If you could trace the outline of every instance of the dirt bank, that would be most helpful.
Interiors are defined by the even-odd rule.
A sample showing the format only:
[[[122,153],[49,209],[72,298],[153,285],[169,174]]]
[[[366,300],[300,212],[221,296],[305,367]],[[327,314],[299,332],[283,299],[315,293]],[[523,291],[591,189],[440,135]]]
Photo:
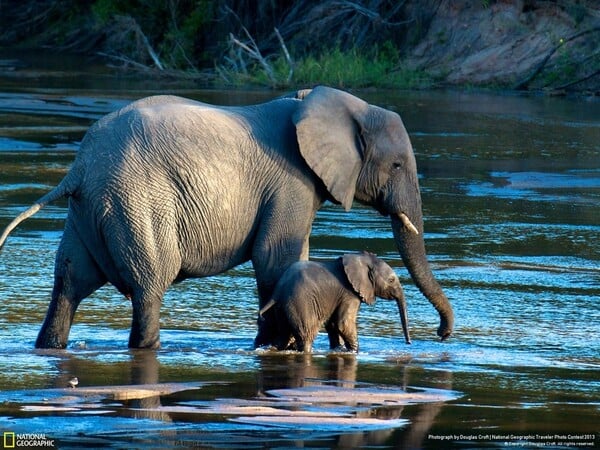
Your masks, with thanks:
[[[442,1],[432,18],[427,34],[408,52],[408,60],[411,67],[433,73],[441,80],[454,85],[477,85],[509,87],[523,89],[566,89],[600,91],[600,2],[524,1]]]

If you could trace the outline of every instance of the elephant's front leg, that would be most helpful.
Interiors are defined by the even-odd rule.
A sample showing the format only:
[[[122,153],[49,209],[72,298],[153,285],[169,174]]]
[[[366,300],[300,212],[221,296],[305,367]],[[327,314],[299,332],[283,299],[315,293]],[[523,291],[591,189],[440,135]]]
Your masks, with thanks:
[[[301,217],[293,217],[289,214],[271,212],[257,236],[253,249],[252,260],[256,275],[259,298],[259,304],[261,308],[270,300],[277,282],[286,269],[294,262],[308,259],[308,240],[314,213],[313,209],[308,208]],[[255,348],[274,344],[277,334],[277,320],[273,307],[263,315],[264,319],[260,324],[254,343]],[[276,221],[290,221],[283,224]],[[290,233],[290,227],[294,228],[294,232]]]
[[[360,301],[356,299],[345,301],[336,312],[337,316],[337,328],[347,350],[353,352],[357,353],[359,348],[358,343],[357,320],[357,316],[360,305]]]
[[[254,348],[256,348],[273,345],[280,350],[284,350],[281,340],[278,335],[276,315],[272,308],[263,314],[262,320],[258,322],[258,330],[254,342]]]
[[[356,328],[356,324],[347,324],[340,327],[340,333],[346,349],[351,352],[357,353],[359,348],[358,341],[358,337]]]

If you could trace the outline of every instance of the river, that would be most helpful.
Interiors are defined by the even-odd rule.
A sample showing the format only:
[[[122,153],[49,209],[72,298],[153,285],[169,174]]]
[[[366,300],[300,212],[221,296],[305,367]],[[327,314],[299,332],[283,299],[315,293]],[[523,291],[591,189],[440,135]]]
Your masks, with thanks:
[[[388,220],[357,204],[350,212],[327,203],[318,214],[311,234],[311,258],[322,259],[365,249],[376,253],[394,267],[405,287],[413,344],[404,344],[395,304],[380,299],[373,307],[362,306],[359,317],[359,354],[328,353],[326,336],[319,334],[312,356],[252,350],[258,301],[252,267],[248,263],[221,275],[173,285],[165,296],[161,316],[161,350],[153,351],[127,350],[131,313],[129,303],[108,285],[81,303],[66,351],[37,350],[33,348],[51,294],[54,257],[66,218],[66,201],[49,205],[13,232],[0,254],[0,425],[5,439],[51,441],[58,447],[167,448],[463,448],[600,446],[600,100],[594,99],[444,91],[408,92],[364,90],[355,95],[400,114],[410,134],[418,164],[423,197],[426,244],[433,270],[455,308],[456,325],[453,337],[444,343],[436,338],[437,313],[414,286],[397,253]],[[0,228],[62,179],[86,130],[98,118],[137,98],[157,93],[171,93],[217,104],[247,104],[268,100],[281,92],[204,90],[159,80],[138,81],[104,74],[105,69],[76,61],[58,63],[51,57],[36,71],[5,62],[0,74]],[[78,388],[67,388],[71,376],[79,378]]]

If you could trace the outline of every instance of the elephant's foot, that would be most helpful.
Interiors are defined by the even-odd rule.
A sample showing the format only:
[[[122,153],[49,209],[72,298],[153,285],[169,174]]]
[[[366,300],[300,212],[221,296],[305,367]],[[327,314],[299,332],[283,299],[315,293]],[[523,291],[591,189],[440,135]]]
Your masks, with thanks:
[[[65,349],[67,345],[67,339],[62,339],[56,335],[50,335],[48,336],[40,332],[36,340],[35,344],[35,348],[42,349]]]
[[[142,330],[137,324],[134,320],[130,334],[128,348],[151,349],[160,349],[159,327],[146,327]]]
[[[349,348],[344,345],[340,345],[336,347],[331,349],[332,352],[337,353],[354,353],[354,354],[358,353],[358,349],[357,348],[355,349]]]
[[[268,326],[264,321],[259,325],[259,329],[256,336],[254,340],[254,349],[263,348],[271,346],[275,346],[279,347],[278,342],[277,335],[273,328]]]
[[[35,343],[35,348],[46,349],[63,349],[67,346],[70,327],[70,320],[67,319],[70,317],[70,310],[65,312],[61,311],[62,315],[56,313],[56,309],[51,306],[48,314],[40,330]]]
[[[160,341],[158,337],[150,338],[146,338],[144,339],[137,336],[130,335],[129,344],[128,343],[129,348],[146,349],[156,350],[160,348]]]

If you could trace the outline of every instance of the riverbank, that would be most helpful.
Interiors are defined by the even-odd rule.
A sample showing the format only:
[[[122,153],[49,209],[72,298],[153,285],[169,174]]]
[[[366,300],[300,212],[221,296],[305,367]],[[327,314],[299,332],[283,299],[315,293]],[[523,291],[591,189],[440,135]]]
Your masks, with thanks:
[[[442,79],[447,85],[496,87],[522,90],[577,91],[600,92],[600,4],[589,2],[551,2],[533,1],[499,2],[441,2],[425,36],[408,54],[408,66],[416,70],[425,70],[433,76]]]
[[[466,0],[431,2],[408,1],[391,4],[383,0],[370,2],[368,7],[358,2],[331,0],[324,2],[304,0],[287,7],[259,1],[256,8],[230,0],[211,2],[147,2],[151,7],[142,7],[135,2],[106,0],[65,2],[37,2],[26,0],[9,10],[5,6],[0,17],[0,50],[49,49],[58,55],[75,54],[92,57],[115,72],[164,80],[187,80],[196,86],[230,87],[255,86],[278,88],[324,84],[345,88],[427,89],[440,87],[533,90],[560,94],[574,92],[597,96],[600,91],[600,7],[597,2],[524,0],[515,2]],[[0,72],[19,70],[27,65],[18,58],[13,62],[0,64]]]

